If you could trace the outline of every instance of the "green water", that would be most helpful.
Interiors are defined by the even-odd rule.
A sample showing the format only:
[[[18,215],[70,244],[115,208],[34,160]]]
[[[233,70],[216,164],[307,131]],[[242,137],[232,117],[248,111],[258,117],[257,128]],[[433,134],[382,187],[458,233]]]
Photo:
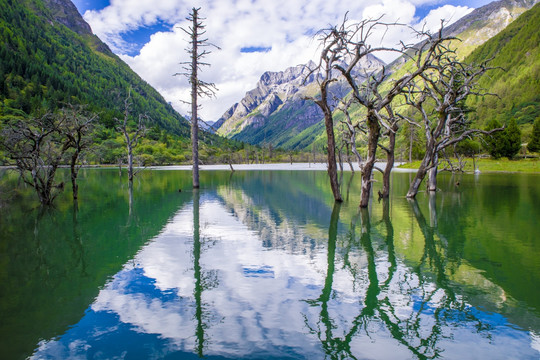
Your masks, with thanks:
[[[389,201],[374,201],[366,211],[359,211],[360,177],[345,173],[343,180],[344,204],[335,207],[325,172],[307,171],[203,171],[200,191],[190,190],[190,172],[162,170],[141,172],[131,189],[115,170],[83,169],[80,175],[80,201],[74,206],[67,188],[54,209],[40,210],[32,190],[19,185],[14,174],[0,173],[0,350],[4,359],[80,358],[107,359],[187,358],[394,359],[438,358],[459,359],[539,359],[540,347],[540,175],[440,175],[440,191],[431,196],[421,192],[415,202],[404,198],[412,174],[393,173],[393,192]],[[381,182],[375,182],[375,194]]]

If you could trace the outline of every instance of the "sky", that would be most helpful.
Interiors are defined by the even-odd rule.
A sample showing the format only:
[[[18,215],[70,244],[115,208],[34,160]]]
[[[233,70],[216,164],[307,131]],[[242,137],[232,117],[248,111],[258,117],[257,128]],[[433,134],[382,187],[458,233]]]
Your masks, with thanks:
[[[396,21],[418,28],[425,26],[433,31],[439,29],[441,18],[451,24],[477,7],[487,4],[489,0],[250,0],[72,0],[97,36],[103,41],[137,73],[164,96],[182,115],[189,115],[189,106],[183,102],[190,100],[190,88],[186,78],[173,75],[183,71],[180,63],[190,60],[186,51],[188,36],[181,30],[189,25],[186,19],[193,7],[200,8],[199,14],[205,19],[206,35],[210,42],[220,48],[214,50],[205,59],[211,66],[203,67],[199,79],[216,84],[218,90],[215,97],[202,99],[199,115],[204,121],[216,121],[233,105],[241,100],[247,91],[254,89],[262,74],[267,71],[282,71],[289,67],[316,60],[320,51],[314,35],[318,30],[340,24],[346,12],[352,22],[384,15],[383,21]],[[411,31],[396,30],[374,35],[373,44],[391,46],[397,45],[400,40],[415,42]],[[380,58],[385,61],[394,60],[389,54],[379,54]]]

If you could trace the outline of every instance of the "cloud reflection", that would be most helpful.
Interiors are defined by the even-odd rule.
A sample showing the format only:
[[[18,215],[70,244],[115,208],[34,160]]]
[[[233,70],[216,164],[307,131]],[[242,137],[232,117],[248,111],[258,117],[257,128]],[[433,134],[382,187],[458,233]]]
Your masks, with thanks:
[[[333,212],[330,231],[310,231],[312,241],[318,244],[330,241],[331,246],[316,246],[305,252],[292,251],[290,247],[268,247],[258,221],[262,221],[271,233],[292,234],[301,238],[309,237],[293,218],[283,217],[278,226],[267,208],[254,208],[249,197],[240,191],[241,203],[226,202],[235,198],[222,192],[220,197],[210,194],[194,195],[194,202],[178,211],[157,237],[152,240],[106,284],[80,321],[58,338],[40,343],[33,358],[107,358],[133,356],[160,358],[172,354],[205,355],[235,358],[321,358],[327,355],[347,354],[351,356],[384,358],[437,357],[459,358],[467,355],[500,358],[517,354],[530,356],[522,342],[538,342],[537,337],[529,340],[526,333],[511,328],[503,316],[484,312],[471,306],[446,283],[443,288],[431,274],[412,270],[393,253],[393,229],[389,217],[384,219],[386,237],[374,230],[367,213],[352,219],[348,235],[339,231],[338,209]],[[432,234],[423,219],[421,223],[425,237]],[[253,215],[240,213],[241,206]],[[332,352],[338,347],[347,352]]]

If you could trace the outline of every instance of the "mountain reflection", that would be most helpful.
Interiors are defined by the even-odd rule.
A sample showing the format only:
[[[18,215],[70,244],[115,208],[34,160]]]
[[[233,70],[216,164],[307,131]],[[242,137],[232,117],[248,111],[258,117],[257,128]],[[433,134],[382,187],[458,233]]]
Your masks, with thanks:
[[[457,358],[533,358],[538,356],[535,331],[525,331],[511,323],[504,315],[486,310],[495,306],[478,294],[488,290],[504,291],[472,269],[468,275],[482,280],[484,285],[472,291],[460,277],[468,263],[455,251],[440,224],[444,222],[438,210],[439,193],[429,197],[427,204],[401,199],[385,199],[368,210],[345,203],[329,206],[324,196],[310,195],[318,183],[307,181],[287,192],[279,181],[265,183],[266,192],[255,191],[261,188],[260,178],[235,180],[242,174],[237,172],[225,185],[193,191],[191,202],[183,202],[158,235],[152,238],[101,290],[80,321],[57,338],[41,341],[33,358],[99,357],[184,358],[328,358],[332,359]],[[74,239],[79,233],[74,212]],[[354,188],[351,176],[347,186]]]

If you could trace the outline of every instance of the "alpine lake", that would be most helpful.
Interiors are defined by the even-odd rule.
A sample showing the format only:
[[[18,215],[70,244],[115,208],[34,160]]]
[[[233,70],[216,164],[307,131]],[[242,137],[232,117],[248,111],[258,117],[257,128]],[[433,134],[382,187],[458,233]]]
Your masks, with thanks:
[[[72,202],[70,185],[56,200],[54,209],[40,209],[34,190],[19,183],[17,174],[0,169],[0,357],[6,359],[442,359],[540,359],[540,174],[440,174],[436,194],[421,192],[413,202],[404,198],[413,173],[393,172],[391,199],[378,201],[376,193],[381,186],[380,174],[375,174],[374,195],[368,209],[359,209],[361,174],[345,172],[342,179],[343,204],[334,205],[326,171],[201,171],[200,190],[191,190],[191,171],[159,169],[141,171],[131,187],[117,169],[85,169],[79,173],[79,204]],[[69,183],[69,172],[62,168],[57,176]]]

